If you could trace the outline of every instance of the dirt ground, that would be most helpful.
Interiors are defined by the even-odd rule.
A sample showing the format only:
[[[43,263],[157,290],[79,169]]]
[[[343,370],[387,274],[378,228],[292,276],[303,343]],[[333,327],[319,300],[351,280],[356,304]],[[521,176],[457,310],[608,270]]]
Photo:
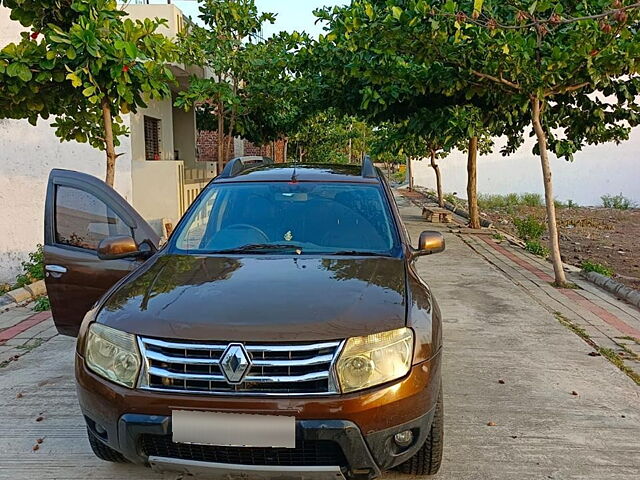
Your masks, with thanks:
[[[616,272],[613,278],[630,287],[640,290],[640,208],[624,211],[602,208],[580,208],[562,208],[557,210],[561,241],[561,252],[565,262],[580,267],[583,261],[597,262]],[[541,221],[546,221],[545,209],[541,207],[519,207],[513,212],[487,211],[483,216],[492,220],[497,228],[515,234],[516,231],[512,221],[513,216],[522,217],[532,215]]]

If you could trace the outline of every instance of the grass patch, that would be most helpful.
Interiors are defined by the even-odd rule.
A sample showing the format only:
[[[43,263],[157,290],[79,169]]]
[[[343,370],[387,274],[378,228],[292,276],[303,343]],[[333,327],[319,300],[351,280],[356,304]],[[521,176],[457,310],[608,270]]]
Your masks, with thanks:
[[[639,374],[625,364],[623,360],[612,349],[606,348],[599,348],[598,350],[600,354],[608,359],[612,363],[633,380],[638,385],[640,385],[640,374]]]
[[[534,216],[530,215],[523,219],[519,218],[513,218],[513,222],[516,228],[519,237],[526,242],[538,242],[546,230],[546,226],[541,222],[537,220]]]
[[[612,277],[614,273],[613,270],[599,263],[590,261],[591,260],[587,260],[582,262],[581,267],[582,271],[587,272],[594,272],[598,273],[607,277]]]
[[[618,337],[619,339],[631,341],[635,343],[640,345],[640,339],[632,336],[624,336],[622,337]]]
[[[494,239],[501,242],[505,240],[505,237],[500,233],[497,232],[493,234],[492,237]]]
[[[44,257],[43,246],[39,244],[34,252],[31,252],[27,261],[22,262],[23,273],[17,276],[16,281],[16,288],[23,287],[36,281],[44,279]]]
[[[481,209],[490,210],[503,210],[512,211],[521,206],[536,207],[541,207],[543,204],[543,200],[541,195],[534,193],[528,193],[520,194],[513,193],[504,195],[492,194],[478,194],[478,204]]]
[[[559,322],[567,328],[574,332],[574,333],[580,337],[592,346],[596,347],[595,343],[591,339],[588,333],[582,328],[576,325],[568,319],[560,312],[555,312],[554,315]]]
[[[36,338],[36,339],[31,342],[31,341],[28,342],[22,345],[17,346],[16,348],[23,351],[27,353],[37,348],[43,344],[44,340],[41,338]]]
[[[543,258],[547,258],[550,253],[549,249],[542,245],[537,241],[528,241],[525,246],[525,250],[535,255]]]
[[[36,300],[33,309],[34,311],[39,312],[47,311],[51,309],[50,301],[48,296],[42,296],[37,299]]]
[[[610,195],[605,195],[601,197],[602,203],[605,208],[611,208],[619,210],[628,210],[636,206],[635,202],[621,194],[619,194],[614,196]]]
[[[443,195],[444,200],[449,203],[457,207],[459,203],[459,199],[457,198],[456,193],[447,193]]]
[[[561,201],[556,199],[557,200],[554,200],[555,207],[559,209],[569,208],[576,208],[580,206],[577,203],[570,199],[568,201],[564,202]]]

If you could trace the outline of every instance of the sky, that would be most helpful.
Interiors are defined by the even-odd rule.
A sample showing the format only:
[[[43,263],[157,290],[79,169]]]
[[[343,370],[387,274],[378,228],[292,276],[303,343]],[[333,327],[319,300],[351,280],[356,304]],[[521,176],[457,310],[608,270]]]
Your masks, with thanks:
[[[322,25],[315,25],[315,18],[312,13],[314,9],[321,7],[347,3],[346,1],[317,0],[256,0],[256,4],[260,10],[277,14],[277,22],[273,25],[265,25],[264,33],[266,37],[283,30],[290,31],[305,31],[311,35],[316,36],[322,33]],[[172,2],[182,10],[186,15],[196,19],[198,14],[197,1],[189,0],[172,0]],[[165,1],[153,0],[152,3],[165,3]]]

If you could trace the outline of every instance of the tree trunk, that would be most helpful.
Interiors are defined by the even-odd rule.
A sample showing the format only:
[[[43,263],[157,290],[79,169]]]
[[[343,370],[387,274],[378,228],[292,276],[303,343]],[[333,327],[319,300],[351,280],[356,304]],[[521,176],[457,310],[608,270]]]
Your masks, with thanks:
[[[225,139],[224,124],[224,106],[222,101],[218,101],[217,111],[218,121],[218,136],[217,140],[218,152],[218,174],[222,173],[225,165],[225,147],[224,143]]]
[[[288,149],[289,139],[285,137],[284,142],[284,163],[287,163],[288,159]]]
[[[532,118],[533,126],[538,142],[542,167],[545,192],[545,198],[550,245],[551,254],[555,276],[555,284],[559,287],[564,287],[567,283],[560,252],[559,237],[553,191],[552,176],[548,155],[546,134],[542,126],[541,113],[542,107],[540,98],[536,97],[532,97]]]
[[[436,178],[437,190],[438,202],[440,207],[444,207],[444,201],[442,188],[441,177],[441,173],[438,165],[436,162],[436,154],[435,150],[431,150],[431,165],[435,172]]]
[[[106,175],[105,182],[112,187],[114,186],[115,172],[115,167],[117,156],[115,152],[114,138],[113,134],[112,115],[111,107],[108,98],[104,97],[101,102],[102,113],[103,117],[104,134],[104,138],[106,154]]]
[[[407,157],[407,174],[409,186],[409,191],[413,191],[414,189],[414,183],[413,178],[412,159],[411,157]]]
[[[473,229],[481,229],[480,217],[477,200],[477,163],[478,137],[471,137],[469,141],[467,170],[468,174],[467,191],[469,214],[469,227]]]

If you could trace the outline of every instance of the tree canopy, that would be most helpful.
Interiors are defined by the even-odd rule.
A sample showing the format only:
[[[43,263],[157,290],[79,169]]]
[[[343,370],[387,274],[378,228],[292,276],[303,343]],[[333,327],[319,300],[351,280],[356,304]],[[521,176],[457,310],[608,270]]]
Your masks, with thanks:
[[[170,85],[174,77],[167,63],[174,59],[175,48],[171,40],[156,31],[165,21],[151,19],[131,21],[113,0],[76,0],[43,2],[3,0],[3,4],[12,9],[11,17],[31,29],[22,33],[20,42],[7,44],[0,52],[0,116],[7,118],[26,118],[33,124],[52,115],[57,116],[52,125],[61,141],[88,142],[94,147],[107,152],[107,184],[113,184],[117,154],[114,148],[119,144],[118,137],[129,133],[122,115],[146,106],[146,101],[170,97]]]

